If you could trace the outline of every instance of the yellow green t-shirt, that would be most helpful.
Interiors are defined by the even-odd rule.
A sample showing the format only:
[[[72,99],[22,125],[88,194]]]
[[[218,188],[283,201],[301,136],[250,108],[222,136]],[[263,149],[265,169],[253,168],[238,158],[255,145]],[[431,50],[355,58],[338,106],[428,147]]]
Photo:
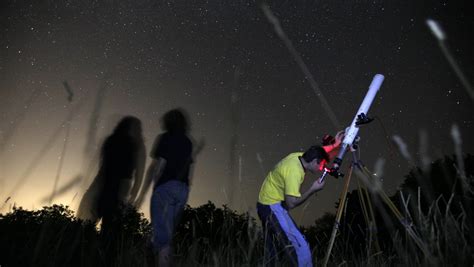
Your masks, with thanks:
[[[305,174],[303,167],[298,157],[303,155],[302,151],[295,153],[291,153],[283,159],[275,166],[273,170],[269,172],[264,181],[260,190],[258,202],[265,205],[269,205],[284,201],[286,195],[300,197],[300,187],[303,182]]]

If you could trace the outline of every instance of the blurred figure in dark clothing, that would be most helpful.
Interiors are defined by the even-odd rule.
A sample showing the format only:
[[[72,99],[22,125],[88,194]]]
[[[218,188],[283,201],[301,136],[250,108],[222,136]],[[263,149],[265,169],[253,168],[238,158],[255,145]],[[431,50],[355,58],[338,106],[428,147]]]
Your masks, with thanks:
[[[152,161],[148,169],[143,187],[137,202],[137,207],[141,204],[148,188],[154,180],[153,190],[150,207],[150,211],[153,230],[153,239],[152,241],[155,254],[158,256],[158,266],[169,266],[171,263],[171,242],[176,226],[185,207],[188,198],[190,181],[189,181],[191,165],[196,152],[193,155],[193,144],[188,136],[189,130],[189,123],[185,112],[181,109],[173,109],[165,114],[162,119],[162,127],[166,132],[157,137],[153,148],[151,152]]]
[[[104,142],[101,149],[101,160],[98,173],[93,182],[85,194],[82,200],[79,208],[78,217],[96,222],[102,218],[101,232],[107,232],[111,227],[113,218],[120,213],[122,205],[135,202],[143,179],[146,152],[143,140],[141,122],[137,117],[127,116],[122,119],[115,128],[113,132]]]

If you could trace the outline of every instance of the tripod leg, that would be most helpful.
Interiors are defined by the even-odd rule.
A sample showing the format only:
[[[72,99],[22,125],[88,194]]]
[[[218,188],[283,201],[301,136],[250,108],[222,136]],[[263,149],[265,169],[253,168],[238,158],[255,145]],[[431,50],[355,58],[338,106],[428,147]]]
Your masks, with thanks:
[[[378,242],[377,235],[377,226],[374,212],[371,203],[371,199],[367,189],[363,184],[362,186],[359,180],[357,181],[358,187],[358,193],[360,202],[368,230],[369,235],[368,258],[369,259],[373,248],[375,253],[380,252],[380,246]],[[375,245],[372,248],[372,242]]]
[[[339,228],[340,222],[344,208],[348,189],[350,182],[353,167],[351,166],[349,171],[349,175],[346,176],[344,182],[344,187],[342,191],[340,196],[338,209],[336,214],[336,218],[331,235],[328,248],[325,256],[323,266],[326,267],[334,244],[336,235]]]

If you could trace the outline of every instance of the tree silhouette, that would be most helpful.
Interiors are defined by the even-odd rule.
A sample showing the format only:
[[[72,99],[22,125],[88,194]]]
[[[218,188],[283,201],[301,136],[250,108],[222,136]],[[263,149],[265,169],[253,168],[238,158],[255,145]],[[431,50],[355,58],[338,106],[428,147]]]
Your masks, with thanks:
[[[9,213],[0,216],[0,251],[2,251],[1,264],[5,266],[108,266],[107,262],[104,256],[104,243],[93,223],[76,219],[73,213],[67,206],[54,205],[35,211],[28,211],[21,208],[15,208]],[[137,213],[132,207],[127,207],[122,215],[115,222],[122,224],[121,231],[117,233],[117,237],[114,244],[108,245],[120,247],[115,258],[128,266],[143,266],[146,252],[144,248],[150,231],[148,223],[142,214]]]
[[[450,207],[450,211],[454,214],[459,214],[462,210],[461,205],[466,208],[471,206],[473,198],[474,178],[473,180],[474,170],[474,155],[466,154],[464,158],[466,181],[459,176],[458,165],[455,156],[446,156],[433,162],[428,170],[424,171],[419,168],[415,168],[411,170],[404,181],[401,186],[401,191],[406,195],[410,195],[413,199],[410,209],[415,209],[417,204],[418,190],[419,187],[422,195],[424,191],[430,190],[429,194],[431,198],[420,196],[420,204],[423,211],[427,212],[432,202],[439,199],[440,207],[443,211],[446,209],[448,201],[452,198]],[[424,187],[424,185],[429,185],[429,188]]]

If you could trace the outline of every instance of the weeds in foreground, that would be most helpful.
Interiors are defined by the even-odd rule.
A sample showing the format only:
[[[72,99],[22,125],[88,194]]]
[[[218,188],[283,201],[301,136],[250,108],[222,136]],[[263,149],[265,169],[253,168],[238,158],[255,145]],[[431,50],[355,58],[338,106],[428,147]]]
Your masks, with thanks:
[[[350,200],[334,248],[328,266],[471,266],[474,262],[474,229],[472,202],[472,165],[473,157],[468,155],[466,159],[466,178],[471,183],[459,185],[457,172],[449,169],[453,166],[453,160],[445,159],[436,163],[446,166],[447,171],[439,171],[434,164],[429,174],[417,173],[417,179],[427,174],[433,183],[438,175],[447,183],[440,187],[435,185],[431,195],[438,196],[430,202],[422,199],[422,188],[411,180],[410,174],[399,192],[391,198],[403,212],[428,248],[429,257],[421,252],[406,234],[398,221],[389,215],[384,205],[376,205],[377,239],[380,249],[374,249],[374,240],[369,238],[369,232],[363,221],[355,192],[349,193]],[[147,220],[133,208],[127,207],[117,219],[113,238],[105,237],[92,223],[78,220],[66,206],[55,205],[33,212],[17,207],[5,215],[0,215],[0,266],[154,266],[150,245],[151,228]],[[241,214],[226,207],[219,208],[210,202],[199,207],[186,207],[175,237],[175,253],[174,262],[176,266],[262,266],[264,253],[261,228],[254,218],[245,213]],[[311,247],[316,265],[321,265],[334,221],[334,214],[325,214],[311,226],[302,229]]]

